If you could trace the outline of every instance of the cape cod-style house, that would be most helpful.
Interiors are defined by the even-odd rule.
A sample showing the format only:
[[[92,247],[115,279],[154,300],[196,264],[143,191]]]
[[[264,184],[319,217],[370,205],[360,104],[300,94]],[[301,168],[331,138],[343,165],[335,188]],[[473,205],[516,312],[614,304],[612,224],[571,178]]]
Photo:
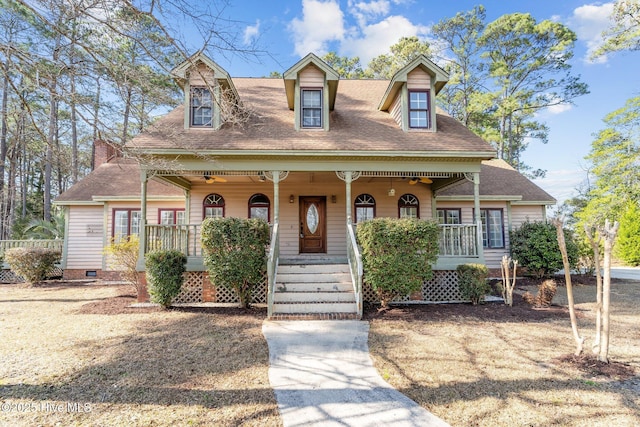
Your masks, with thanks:
[[[269,315],[327,313],[358,317],[364,301],[375,298],[363,281],[354,229],[359,222],[375,217],[436,218],[440,224],[440,252],[433,279],[417,294],[406,299],[441,301],[460,300],[454,269],[461,263],[485,263],[491,268],[499,268],[500,259],[509,249],[508,231],[526,220],[544,220],[546,207],[556,200],[495,156],[493,147],[436,107],[436,97],[449,78],[443,70],[422,55],[403,68],[390,80],[346,80],[315,55],[309,54],[283,73],[283,78],[234,78],[205,55],[197,54],[175,68],[172,75],[184,90],[184,103],[126,145],[124,157],[105,142],[95,142],[95,170],[55,201],[66,210],[67,225],[62,266],[66,277],[110,276],[102,248],[112,240],[136,233],[140,238],[140,260],[153,248],[179,248],[188,256],[188,275],[179,301],[233,302],[233,294],[209,282],[203,266],[199,238],[200,223],[207,217],[262,217],[270,223],[272,232],[267,278],[254,300],[268,303]]]

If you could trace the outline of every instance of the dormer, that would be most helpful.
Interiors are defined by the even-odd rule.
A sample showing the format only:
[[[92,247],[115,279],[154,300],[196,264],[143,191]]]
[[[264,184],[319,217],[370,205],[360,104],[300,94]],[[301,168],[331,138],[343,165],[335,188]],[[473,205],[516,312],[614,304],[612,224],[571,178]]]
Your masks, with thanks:
[[[435,100],[436,96],[448,81],[449,77],[445,71],[424,56],[420,55],[394,75],[379,105],[378,110],[389,112],[394,118],[403,131],[426,131],[433,132],[437,131]]]
[[[289,109],[295,111],[295,130],[329,130],[329,112],[334,109],[339,77],[337,72],[314,54],[310,53],[284,73],[285,90]]]
[[[225,116],[232,114],[239,102],[239,96],[228,73],[215,62],[202,53],[197,53],[186,60],[172,70],[172,75],[178,84],[183,88],[185,102],[184,125],[185,129],[218,129],[225,121]]]

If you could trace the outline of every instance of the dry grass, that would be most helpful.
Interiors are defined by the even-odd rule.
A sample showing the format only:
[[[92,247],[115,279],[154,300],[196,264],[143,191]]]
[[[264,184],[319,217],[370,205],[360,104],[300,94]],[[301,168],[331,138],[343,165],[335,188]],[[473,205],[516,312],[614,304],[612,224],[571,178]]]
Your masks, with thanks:
[[[110,286],[52,286],[30,289],[12,285],[0,285],[0,401],[4,404],[0,413],[0,425],[23,426],[81,425],[108,426],[220,425],[225,426],[250,425],[281,426],[274,394],[268,382],[268,348],[260,330],[265,310],[164,311],[157,309],[125,309],[131,298],[115,298],[123,289]]]
[[[387,313],[371,315],[370,349],[379,372],[395,387],[454,426],[640,426],[640,378],[633,372],[640,373],[640,282],[615,285],[612,294],[612,335],[610,349],[611,365],[601,366],[594,362],[571,363],[569,356],[575,349],[567,313],[557,307],[547,311],[537,311],[526,319],[527,306],[512,307],[490,305],[471,307],[440,306],[396,308]],[[575,290],[581,334],[587,337],[586,346],[590,347],[593,337],[594,319],[591,301],[595,301],[594,286],[578,286]],[[564,287],[560,287],[554,303],[562,303],[566,295]]]

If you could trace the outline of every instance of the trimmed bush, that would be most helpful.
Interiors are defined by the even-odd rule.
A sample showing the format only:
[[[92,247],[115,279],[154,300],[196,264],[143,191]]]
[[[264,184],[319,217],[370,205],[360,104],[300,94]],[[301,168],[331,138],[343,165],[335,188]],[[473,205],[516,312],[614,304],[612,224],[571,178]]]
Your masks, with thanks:
[[[362,255],[364,271],[364,280],[370,284],[379,297],[383,307],[387,307],[392,300],[399,296],[404,296],[421,289],[424,282],[432,277],[432,271],[431,264],[436,261],[438,252],[438,238],[439,230],[437,224],[432,220],[376,218],[357,224],[357,235],[358,241],[362,248]]]
[[[27,283],[33,284],[42,281],[53,271],[55,264],[61,260],[61,251],[48,248],[11,248],[5,252],[4,257],[10,268],[14,273],[24,278]]]
[[[563,268],[563,262],[557,239],[557,232],[554,224],[543,222],[525,222],[517,229],[510,233],[511,251],[511,257],[518,260],[521,266],[526,269],[527,273],[536,278],[548,277]],[[574,240],[572,234],[564,230],[567,253],[571,267],[575,269],[579,256],[579,249]]]
[[[491,287],[487,280],[489,272],[486,266],[482,264],[465,264],[457,266],[456,272],[457,271],[459,287],[462,294],[465,299],[469,299],[474,306],[484,301],[485,295],[489,293],[491,289]]]
[[[148,291],[151,301],[159,304],[166,308],[179,293],[183,282],[183,275],[186,270],[187,257],[181,252],[176,250],[165,250],[163,251],[154,251],[147,254],[145,264],[147,276],[148,287]]]
[[[209,218],[204,221],[202,225],[201,240],[204,253],[204,262],[213,284],[235,290],[239,298],[241,308],[248,308],[254,290],[258,284],[262,282],[266,271],[267,259],[266,248],[269,242],[269,224],[262,219],[220,218],[213,219]]]

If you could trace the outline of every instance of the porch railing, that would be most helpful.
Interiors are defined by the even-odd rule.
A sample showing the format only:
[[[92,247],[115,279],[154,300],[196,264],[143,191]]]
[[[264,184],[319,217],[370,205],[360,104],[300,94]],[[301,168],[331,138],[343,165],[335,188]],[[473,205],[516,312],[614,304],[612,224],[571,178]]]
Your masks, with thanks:
[[[276,222],[272,227],[271,234],[271,238],[267,262],[268,289],[267,292],[267,301],[268,317],[271,317],[273,313],[273,308],[274,296],[277,272],[279,260],[279,226]]]
[[[478,257],[478,243],[479,235],[478,226],[473,224],[441,224],[439,236],[439,257]]]
[[[146,248],[147,252],[155,250],[178,250],[182,252],[187,256],[201,256],[202,252],[198,237],[201,224],[187,224],[185,225],[147,225],[145,237],[146,239]]]
[[[355,227],[353,224],[347,223],[347,247],[348,259],[357,307],[358,318],[362,318],[363,310],[363,295],[362,291],[363,283],[363,272],[362,257],[359,250],[355,233]]]
[[[0,256],[4,254],[6,250],[19,247],[26,248],[47,248],[54,249],[62,251],[63,247],[63,240],[59,239],[35,239],[33,240],[0,240]]]

